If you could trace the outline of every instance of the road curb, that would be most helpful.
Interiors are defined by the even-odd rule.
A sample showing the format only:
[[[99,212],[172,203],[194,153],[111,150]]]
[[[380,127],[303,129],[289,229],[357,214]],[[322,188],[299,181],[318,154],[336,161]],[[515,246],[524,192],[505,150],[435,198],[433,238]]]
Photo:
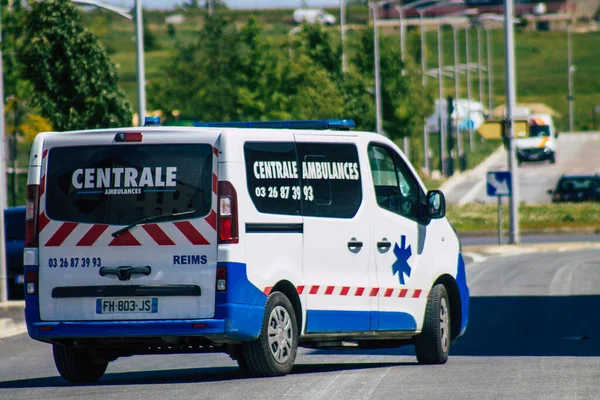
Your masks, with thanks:
[[[15,323],[13,319],[9,318],[0,318],[0,339],[18,335],[27,332],[27,327],[25,322]]]
[[[555,251],[559,252],[574,251],[590,249],[600,249],[600,242],[573,242],[571,243],[537,243],[529,244],[507,245],[471,245],[463,246],[463,252],[469,253],[493,255],[514,255],[537,251]]]
[[[0,302],[0,310],[4,310],[19,309],[19,308],[23,309],[25,306],[25,301],[8,301],[6,302]]]

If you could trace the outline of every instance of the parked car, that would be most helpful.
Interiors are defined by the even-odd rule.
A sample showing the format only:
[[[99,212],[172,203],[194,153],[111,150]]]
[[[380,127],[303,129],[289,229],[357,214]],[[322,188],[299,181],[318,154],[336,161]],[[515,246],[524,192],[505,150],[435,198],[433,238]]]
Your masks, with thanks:
[[[548,190],[548,192],[552,197],[552,202],[570,202],[593,201],[600,201],[600,175],[597,174],[593,175],[563,175],[559,180],[554,190]]]
[[[24,279],[23,256],[25,233],[25,206],[7,208],[4,212],[5,224],[6,255],[8,287],[8,298],[12,300],[24,298]]]

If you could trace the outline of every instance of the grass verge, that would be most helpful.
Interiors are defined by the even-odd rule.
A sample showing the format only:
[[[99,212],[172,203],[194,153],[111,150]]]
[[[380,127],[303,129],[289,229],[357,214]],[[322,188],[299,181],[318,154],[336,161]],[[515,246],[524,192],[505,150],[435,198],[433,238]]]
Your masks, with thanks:
[[[549,204],[522,204],[519,208],[519,225],[521,230],[536,232],[588,232],[600,234],[600,203],[551,203]],[[448,205],[447,210],[447,216],[459,233],[480,233],[497,231],[497,204],[469,204],[464,206]],[[503,227],[506,232],[508,228],[509,212],[508,205],[503,205],[502,210]]]

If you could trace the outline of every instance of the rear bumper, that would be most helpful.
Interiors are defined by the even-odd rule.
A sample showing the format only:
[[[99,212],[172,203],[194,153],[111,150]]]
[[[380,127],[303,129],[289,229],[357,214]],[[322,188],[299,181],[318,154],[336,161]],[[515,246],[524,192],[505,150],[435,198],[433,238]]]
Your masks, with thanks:
[[[226,314],[227,318],[173,320],[138,320],[116,321],[68,321],[52,322],[39,320],[39,312],[36,308],[26,307],[26,315],[28,331],[31,338],[43,341],[50,341],[58,339],[95,338],[157,337],[164,336],[191,336],[202,337],[220,342],[230,342],[249,341],[257,338],[261,329],[264,312],[264,307],[234,304],[219,305],[218,315]]]
[[[40,321],[39,297],[35,295],[26,295],[25,316],[30,337],[37,340],[46,341],[61,339],[94,338],[122,338],[141,337],[186,336],[202,337],[223,343],[255,340],[259,336],[263,321],[267,296],[248,281],[245,263],[218,263],[217,265],[227,267],[228,281],[228,291],[217,293],[214,319],[142,320],[98,321]],[[38,271],[38,267],[26,266],[25,271]]]

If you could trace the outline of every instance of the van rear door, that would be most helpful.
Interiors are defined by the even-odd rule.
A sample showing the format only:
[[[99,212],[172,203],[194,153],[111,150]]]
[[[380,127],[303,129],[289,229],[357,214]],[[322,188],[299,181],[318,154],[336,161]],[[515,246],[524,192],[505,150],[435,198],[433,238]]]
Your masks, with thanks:
[[[41,320],[46,321],[214,318],[217,238],[216,231],[217,142],[218,132],[167,131],[164,127],[142,132],[94,132],[58,134],[48,137],[44,145],[40,191],[39,248],[39,303]]]

